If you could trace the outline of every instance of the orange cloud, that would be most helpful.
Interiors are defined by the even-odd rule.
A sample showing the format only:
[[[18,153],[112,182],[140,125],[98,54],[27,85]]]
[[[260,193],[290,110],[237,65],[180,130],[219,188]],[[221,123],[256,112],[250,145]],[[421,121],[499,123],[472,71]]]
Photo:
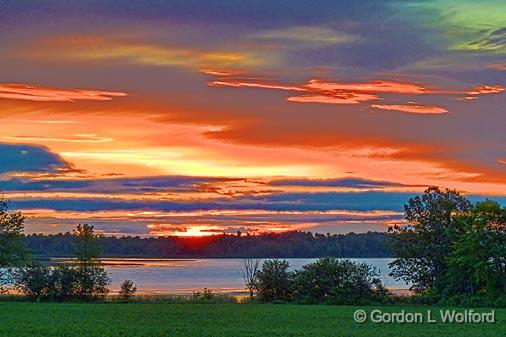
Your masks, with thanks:
[[[488,67],[493,69],[506,71],[506,64],[493,64]]]
[[[280,84],[270,83],[251,82],[239,81],[213,81],[208,83],[209,86],[216,87],[229,87],[248,88],[252,88],[273,89],[277,90],[296,91],[300,91],[304,92],[308,90],[299,86],[293,86]]]
[[[72,102],[78,100],[106,101],[112,99],[112,97],[120,97],[128,95],[122,92],[114,92],[95,90],[73,89],[65,89],[49,88],[23,84],[0,84],[0,98],[9,99],[24,100],[42,102]]]
[[[457,99],[461,101],[469,101],[476,100],[478,95],[499,94],[505,91],[504,87],[498,85],[494,86],[484,85],[475,87],[467,91],[451,90],[438,90],[417,84],[401,82],[381,80],[364,83],[352,83],[330,82],[314,79],[304,84],[298,85],[290,85],[286,84],[269,82],[251,81],[247,79],[227,79],[208,82],[209,86],[218,87],[257,88],[278,90],[300,92],[306,92],[306,95],[288,97],[287,100],[291,102],[306,103],[345,104],[354,104],[381,99],[378,95],[383,94],[416,95],[435,94],[458,95],[466,95]],[[432,105],[427,106],[415,104],[373,104],[372,108],[418,114],[439,114],[448,113],[447,109],[443,107]]]
[[[379,97],[375,95],[369,94],[346,92],[330,95],[312,95],[296,96],[287,98],[287,100],[292,102],[313,103],[336,104],[357,104],[366,101],[379,99]]]
[[[306,85],[306,87],[320,91],[343,91],[358,92],[381,93],[413,94],[421,94],[434,93],[439,92],[415,84],[380,80],[367,83],[350,83],[328,82],[312,79]]]
[[[477,86],[473,88],[469,91],[466,93],[469,95],[478,95],[495,94],[499,94],[505,91],[506,89],[500,85],[492,86],[482,85],[484,86]]]
[[[448,113],[448,111],[444,108],[436,106],[427,106],[415,104],[399,105],[385,105],[375,104],[370,106],[373,108],[387,110],[397,111],[409,113],[420,114],[437,114]]]

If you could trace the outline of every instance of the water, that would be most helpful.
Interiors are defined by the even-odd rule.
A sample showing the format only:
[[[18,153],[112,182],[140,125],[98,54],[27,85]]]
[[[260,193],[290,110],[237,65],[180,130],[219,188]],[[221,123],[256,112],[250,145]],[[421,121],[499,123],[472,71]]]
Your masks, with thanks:
[[[117,291],[122,281],[128,279],[134,281],[138,288],[138,293],[155,293],[190,294],[194,291],[201,291],[204,287],[209,288],[216,292],[227,293],[244,291],[244,283],[241,271],[242,259],[104,259],[105,267],[111,277],[113,291]],[[397,281],[388,276],[390,270],[388,264],[393,259],[385,258],[371,258],[369,259],[349,259],[358,262],[365,262],[370,265],[377,267],[380,273],[380,278],[386,287],[392,289],[408,289],[407,285],[402,282]],[[316,259],[287,259],[292,269],[298,268]]]

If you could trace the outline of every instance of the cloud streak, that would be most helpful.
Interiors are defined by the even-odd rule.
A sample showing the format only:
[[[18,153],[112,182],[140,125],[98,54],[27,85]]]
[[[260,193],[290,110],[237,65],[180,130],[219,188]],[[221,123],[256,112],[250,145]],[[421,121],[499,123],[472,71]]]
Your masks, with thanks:
[[[375,104],[370,106],[373,108],[385,110],[398,111],[407,113],[418,114],[441,114],[448,113],[448,110],[444,108],[436,106],[427,106],[415,104],[409,104],[403,105],[395,104],[391,105],[379,104]]]
[[[127,95],[127,93],[96,90],[76,89],[51,88],[25,84],[16,84],[4,83],[0,85],[0,99],[9,99],[42,102],[72,102],[80,100],[103,101],[108,101],[115,97],[122,97]]]
[[[288,97],[286,101],[300,103],[345,104],[358,104],[378,100],[383,100],[382,95],[413,95],[417,96],[426,95],[465,95],[459,100],[476,100],[480,95],[501,94],[506,90],[502,85],[487,85],[477,86],[468,90],[441,90],[413,83],[380,80],[364,83],[331,82],[313,79],[304,84],[286,84],[254,80],[229,79],[211,81],[207,85],[214,87],[253,88],[277,90],[291,92],[308,93],[303,95]],[[422,105],[410,102],[406,104],[371,104],[371,108],[415,114],[443,114],[449,112],[446,108],[434,105]]]

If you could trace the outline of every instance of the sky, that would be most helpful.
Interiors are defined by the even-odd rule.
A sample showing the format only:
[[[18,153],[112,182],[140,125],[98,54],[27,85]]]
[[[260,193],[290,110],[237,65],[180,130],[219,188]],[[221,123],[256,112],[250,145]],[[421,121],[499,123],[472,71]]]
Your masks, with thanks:
[[[506,2],[502,0],[354,1],[271,1],[204,0],[182,1],[0,0],[0,192],[27,216],[27,233],[52,233],[70,231],[77,223],[90,223],[104,235],[206,235],[223,233],[304,230],[322,233],[384,231],[391,225],[403,223],[403,203],[431,185],[459,190],[474,201],[492,198],[506,204]]]

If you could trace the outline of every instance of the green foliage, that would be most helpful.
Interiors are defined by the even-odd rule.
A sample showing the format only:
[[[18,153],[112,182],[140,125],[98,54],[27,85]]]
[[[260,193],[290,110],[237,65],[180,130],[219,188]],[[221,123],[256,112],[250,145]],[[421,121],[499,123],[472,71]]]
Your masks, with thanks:
[[[107,295],[109,292],[110,279],[107,273],[103,267],[99,265],[78,265],[74,267],[76,278],[76,287],[75,291],[78,298],[82,300],[92,300]]]
[[[374,268],[364,263],[357,263],[347,260],[339,260],[335,258],[326,257],[304,266],[294,274],[294,297],[299,301],[310,303],[354,304],[370,302],[375,299],[386,296],[386,292],[379,279],[375,278],[379,275]]]
[[[137,292],[137,288],[134,284],[132,280],[124,280],[121,285],[119,295],[122,300],[127,301],[131,299],[136,293]]]
[[[108,274],[102,266],[99,257],[100,247],[92,226],[84,225],[79,225],[74,233],[75,237],[75,246],[74,246],[76,258],[75,262],[70,265],[42,266],[37,264],[33,264],[19,270],[17,277],[17,286],[19,290],[30,298],[60,301],[72,300],[76,299],[85,301],[94,300],[108,294],[110,281]]]
[[[413,288],[437,297],[441,303],[465,303],[461,298],[480,299],[472,301],[491,303],[490,299],[503,296],[506,292],[506,210],[496,202],[488,200],[474,205],[455,191],[442,191],[432,186],[420,197],[412,198],[405,207],[408,226],[392,228],[390,245],[397,259],[391,264],[393,269],[392,276],[413,283]]]
[[[25,217],[19,212],[10,211],[9,202],[0,195],[0,292],[5,291],[5,286],[12,283],[12,268],[22,266],[27,262],[28,258],[27,250],[23,241],[24,223]]]
[[[465,231],[455,234],[453,249],[447,260],[449,268],[447,276],[447,283],[446,296],[461,294],[473,295],[478,294],[485,294],[496,296],[506,293],[506,209],[502,209],[498,203],[489,200],[477,204],[472,211],[459,219],[464,225]]]
[[[0,303],[2,319],[0,326],[0,336],[31,337],[35,336],[54,337],[137,337],[141,336],[202,337],[250,337],[257,336],[280,337],[334,337],[338,336],[355,337],[376,337],[409,336],[431,337],[446,336],[504,336],[506,317],[506,309],[496,309],[496,324],[380,324],[368,322],[360,324],[353,321],[354,310],[361,309],[369,313],[376,308],[386,312],[419,312],[426,316],[427,307],[413,306],[364,307],[319,305],[313,306],[282,304],[173,304],[161,303],[95,304],[65,303],[61,304],[47,303]],[[440,308],[432,308],[435,313]]]
[[[98,259],[101,252],[101,248],[98,240],[99,236],[94,233],[94,227],[87,224],[82,225],[80,223],[73,232],[74,244],[73,252],[78,264],[85,265],[90,265],[99,263]]]
[[[30,298],[37,299],[44,298],[48,296],[50,280],[51,276],[51,271],[48,267],[35,263],[33,263],[28,266],[19,270],[16,274],[16,287],[23,293]]]
[[[65,265],[58,265],[53,267],[49,266],[45,266],[35,263],[19,270],[17,274],[17,288],[28,297],[32,299],[39,300],[65,301],[75,299],[77,299],[77,276],[76,269]]]
[[[82,225],[78,225],[74,233],[74,254],[76,258],[76,262],[74,267],[76,279],[76,296],[83,300],[93,299],[98,297],[107,295],[109,291],[108,287],[111,282],[105,270],[101,265],[99,257],[101,250],[98,240],[99,236],[94,233],[94,227],[86,224]]]
[[[391,264],[392,270],[392,276],[412,284],[413,290],[424,291],[428,289],[432,289],[441,294],[445,287],[445,277],[448,267],[446,260],[452,249],[452,237],[463,230],[461,221],[455,221],[456,218],[466,214],[472,207],[471,203],[456,191],[450,190],[443,191],[436,187],[429,187],[422,196],[412,197],[404,207],[408,226],[397,226],[390,228],[391,237],[390,242],[390,247],[396,258]]]
[[[260,300],[266,302],[289,300],[291,296],[293,282],[292,273],[288,271],[289,265],[288,261],[284,260],[272,259],[274,260],[267,260],[263,262],[262,267],[257,273],[257,283],[258,291],[257,293]]]

